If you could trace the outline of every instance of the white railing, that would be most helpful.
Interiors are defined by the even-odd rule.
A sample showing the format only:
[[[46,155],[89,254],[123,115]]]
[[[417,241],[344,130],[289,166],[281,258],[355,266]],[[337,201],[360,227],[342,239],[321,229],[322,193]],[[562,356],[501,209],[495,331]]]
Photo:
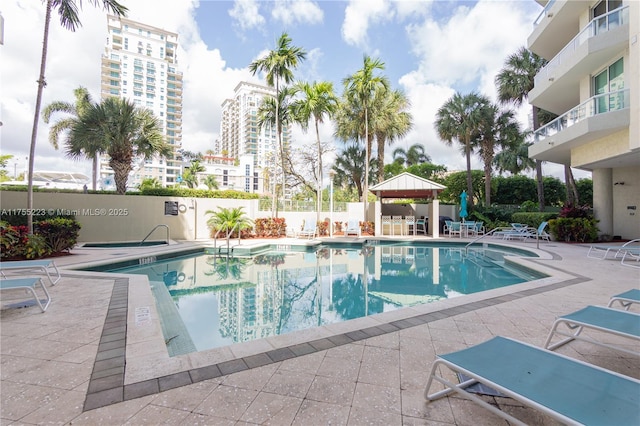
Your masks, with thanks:
[[[552,59],[547,64],[534,78],[534,85],[538,87],[546,81],[553,81],[553,72],[569,58],[570,58],[581,45],[594,36],[607,32],[614,28],[624,25],[628,22],[629,5],[614,10],[606,14],[593,19]]]
[[[579,122],[599,114],[625,109],[629,109],[630,103],[629,88],[617,91],[605,93],[592,97],[534,132],[534,141],[537,142],[542,140],[570,127]]]
[[[549,1],[541,12],[535,20],[533,25],[535,26],[539,25],[542,20],[547,14],[548,12],[555,2],[555,0],[549,0]]]

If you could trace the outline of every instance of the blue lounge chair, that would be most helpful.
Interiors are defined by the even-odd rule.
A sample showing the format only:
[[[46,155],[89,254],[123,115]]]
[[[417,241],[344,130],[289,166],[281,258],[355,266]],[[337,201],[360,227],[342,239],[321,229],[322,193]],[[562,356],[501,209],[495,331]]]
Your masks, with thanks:
[[[640,289],[634,289],[627,291],[617,295],[612,296],[608,304],[608,307],[612,307],[617,302],[621,304],[623,308],[628,311],[633,303],[637,303],[635,304],[640,304]]]
[[[47,276],[51,284],[54,285],[61,279],[60,271],[58,270],[57,266],[53,260],[26,260],[24,261],[4,261],[0,262],[0,275],[5,276],[5,271],[33,271],[38,270],[44,272]],[[51,273],[51,268],[56,273],[55,278],[52,278]]]
[[[477,403],[497,415],[515,424],[525,423],[465,390],[469,386],[478,382],[486,385],[565,424],[616,424],[640,424],[640,411],[637,406],[640,393],[640,381],[554,352],[502,337],[495,337],[490,340],[457,352],[438,356],[432,367],[425,391],[425,398],[432,401],[455,392]],[[446,366],[454,372],[470,377],[467,381],[455,384],[436,374],[440,365]],[[434,379],[445,385],[446,389],[432,394],[428,393]]]
[[[560,317],[555,321],[544,345],[544,347],[550,350],[554,350],[559,347],[574,340],[579,340],[622,351],[634,355],[640,355],[640,352],[596,340],[593,338],[580,335],[584,329],[591,329],[631,339],[637,343],[640,343],[640,314],[605,307],[593,306],[588,306],[580,310]],[[550,344],[555,334],[566,337],[556,343]],[[565,326],[570,330],[565,332],[564,327]]]
[[[360,224],[358,220],[350,220],[347,222],[347,226],[344,232],[345,237],[346,236],[355,234],[358,237],[362,236],[361,235],[361,231]]]
[[[545,240],[549,243],[551,239],[551,235],[544,230],[548,224],[547,220],[540,223],[537,229],[532,228],[527,228],[526,232],[525,239],[534,239]]]
[[[40,278],[32,277],[26,278],[12,278],[0,279],[0,291],[11,290],[23,290],[31,293],[37,304],[40,308],[42,312],[45,312],[51,302],[51,298],[45,286]],[[46,298],[45,300],[41,301],[35,290],[37,283],[41,286],[44,291]]]

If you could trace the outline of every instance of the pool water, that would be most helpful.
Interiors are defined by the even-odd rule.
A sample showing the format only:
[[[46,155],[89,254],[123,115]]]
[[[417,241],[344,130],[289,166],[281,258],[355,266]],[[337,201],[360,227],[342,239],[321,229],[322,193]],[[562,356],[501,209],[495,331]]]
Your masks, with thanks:
[[[504,261],[505,251],[481,246],[465,249],[460,246],[440,247],[402,243],[368,246],[339,246],[323,245],[316,249],[302,252],[270,250],[257,255],[243,257],[203,253],[110,271],[121,273],[147,274],[151,283],[170,354],[174,355],[224,346],[353,319],[415,305],[511,285],[541,278],[540,274],[522,269]]]

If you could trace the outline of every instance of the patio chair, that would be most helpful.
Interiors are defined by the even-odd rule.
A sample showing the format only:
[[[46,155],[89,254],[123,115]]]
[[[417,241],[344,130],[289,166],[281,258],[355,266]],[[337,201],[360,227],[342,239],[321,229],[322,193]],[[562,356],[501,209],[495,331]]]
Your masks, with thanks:
[[[634,239],[621,245],[591,245],[589,250],[587,254],[587,257],[603,260],[607,258],[610,253],[614,253],[614,259],[624,255],[625,250],[637,251],[636,255],[640,255],[640,239]]]
[[[60,272],[57,266],[53,260],[26,260],[24,261],[4,261],[0,262],[0,275],[6,278],[5,271],[20,271],[24,272],[29,271],[40,271],[46,274],[52,286],[56,284],[61,278]],[[52,278],[51,269],[55,272],[56,276]]]
[[[381,231],[384,236],[384,230],[385,226],[388,226],[389,228],[390,235],[394,234],[393,233],[393,228],[391,220],[391,216],[389,216],[383,215],[385,216],[381,216]]]
[[[306,237],[310,239],[315,237],[317,233],[317,225],[315,221],[308,220],[310,221],[305,221],[303,229],[301,231],[297,232],[296,237],[298,238],[302,237]]]
[[[403,224],[402,216],[392,216],[391,220],[392,230],[392,235],[395,235],[395,230],[396,226],[400,226],[400,235],[404,235]]]
[[[640,249],[624,249],[621,261],[621,264],[625,266],[629,266],[633,267],[640,268]],[[628,263],[627,260],[636,262],[634,263]]]
[[[30,292],[42,312],[45,312],[51,302],[51,298],[41,278],[31,277],[25,278],[8,278],[0,279],[0,291],[13,290],[22,290]],[[37,283],[43,288],[46,298],[42,302],[35,290]]]
[[[547,220],[540,223],[537,229],[530,228],[526,228],[525,233],[524,240],[530,239],[534,239],[545,240],[548,242],[550,242],[551,235],[544,230],[548,224]]]
[[[452,224],[452,221],[448,220],[445,220],[444,222],[443,231],[443,235],[447,235],[451,236],[450,232]]]
[[[415,237],[416,233],[416,229],[415,216],[405,216],[405,224],[407,232],[407,235],[410,235],[412,232]]]
[[[475,224],[475,226],[474,231],[475,235],[484,235],[485,233],[484,221],[477,221]]]
[[[631,339],[640,344],[640,314],[598,306],[588,306],[580,310],[560,317],[555,321],[544,345],[546,349],[553,350],[574,340],[579,340],[614,349],[634,355],[640,355],[640,352],[600,341],[581,335],[583,329],[591,329]],[[556,343],[550,344],[555,334],[566,337]],[[564,330],[565,325],[570,331]]]
[[[432,401],[455,392],[512,423],[523,425],[523,422],[467,391],[468,387],[476,383],[481,383],[499,392],[566,424],[640,424],[640,414],[637,397],[640,393],[640,381],[554,352],[510,339],[498,336],[487,341],[460,351],[438,356],[432,367],[425,391],[425,398]],[[441,364],[456,373],[462,373],[470,379],[456,385],[446,378],[436,375]],[[447,388],[432,394],[428,393],[434,380],[443,384]]]
[[[344,236],[353,235],[355,234],[358,237],[362,236],[361,235],[361,231],[360,224],[358,220],[350,220],[347,222],[347,226],[344,232]]]
[[[460,238],[462,237],[461,224],[461,222],[451,222],[451,226],[449,229],[449,236],[453,236],[457,234]]]
[[[427,219],[423,217],[422,217],[416,220],[416,233],[420,231],[423,235],[427,235]]]
[[[617,295],[612,296],[607,306],[612,307],[617,302],[626,310],[628,311],[633,303],[640,304],[640,289],[634,289],[627,291]]]

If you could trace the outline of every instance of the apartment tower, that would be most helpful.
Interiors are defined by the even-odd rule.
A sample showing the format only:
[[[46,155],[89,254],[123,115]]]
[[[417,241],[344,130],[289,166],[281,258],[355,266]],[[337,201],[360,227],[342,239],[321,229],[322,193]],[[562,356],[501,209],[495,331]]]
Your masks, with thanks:
[[[222,112],[220,130],[220,139],[216,141],[215,151],[224,156],[234,158],[249,154],[254,156],[254,165],[257,172],[267,168],[270,172],[270,176],[267,180],[265,189],[270,189],[269,182],[281,181],[281,176],[277,167],[279,156],[276,128],[267,123],[263,126],[259,126],[259,109],[265,97],[275,98],[276,93],[274,88],[242,81],[234,89],[234,98],[226,99],[222,104]],[[283,127],[282,140],[284,149],[288,150],[291,144],[291,126],[288,124]]]
[[[536,130],[534,136],[534,143],[529,149],[530,157],[592,172],[594,213],[598,221],[599,233],[604,238],[619,236],[626,239],[637,238],[640,233],[640,3],[636,0],[555,0],[539,1],[545,7],[534,23],[534,29],[528,40],[529,49],[549,62],[536,76],[534,87],[527,98],[531,104],[558,115],[557,119]]]
[[[127,19],[109,15],[107,19],[108,35],[106,42],[105,52],[102,56],[101,77],[101,99],[116,96],[132,100],[136,105],[150,109],[159,120],[167,141],[173,148],[173,153],[166,158],[138,159],[128,183],[128,187],[134,187],[146,178],[156,178],[164,186],[176,184],[181,172],[181,161],[177,150],[181,147],[182,129],[182,98],[183,76],[178,67],[177,53],[178,45],[178,34]],[[100,167],[100,176],[103,182],[112,180],[113,172],[108,164],[108,158],[103,158]]]

